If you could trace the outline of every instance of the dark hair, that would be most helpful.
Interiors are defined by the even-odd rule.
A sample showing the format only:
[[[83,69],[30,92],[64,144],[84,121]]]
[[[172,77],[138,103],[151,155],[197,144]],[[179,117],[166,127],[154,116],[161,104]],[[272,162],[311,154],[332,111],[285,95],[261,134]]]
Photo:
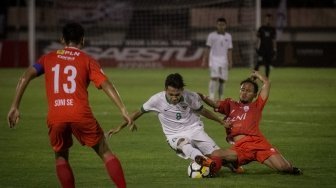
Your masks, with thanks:
[[[178,73],[173,73],[175,74],[171,74],[166,77],[165,84],[165,88],[169,88],[167,87],[170,86],[177,89],[181,89],[185,86],[182,76]]]
[[[268,13],[267,12],[266,17],[272,18],[272,14]]]
[[[258,85],[254,80],[253,78],[248,78],[246,79],[242,81],[241,80],[240,86],[244,84],[245,83],[251,83],[254,87],[254,93],[257,93],[258,91]]]
[[[63,27],[63,31],[62,32],[65,43],[68,44],[71,42],[75,43],[76,44],[80,44],[84,36],[84,29],[80,24],[76,23],[68,23]]]
[[[217,22],[223,22],[227,23],[225,18],[223,17],[221,17],[217,19]]]

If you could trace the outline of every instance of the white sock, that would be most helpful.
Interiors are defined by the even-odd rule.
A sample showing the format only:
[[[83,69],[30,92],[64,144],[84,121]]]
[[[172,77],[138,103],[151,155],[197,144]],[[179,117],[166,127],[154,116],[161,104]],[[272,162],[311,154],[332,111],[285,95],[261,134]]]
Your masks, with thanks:
[[[204,156],[199,150],[191,146],[193,145],[190,144],[185,144],[187,145],[183,145],[182,148],[183,153],[188,157],[193,160],[195,160],[195,157],[199,155]]]
[[[209,98],[212,100],[216,99],[215,98],[216,89],[217,85],[217,81],[213,80],[210,80],[209,85]]]
[[[220,100],[224,93],[225,83],[219,83],[218,92],[218,100]]]

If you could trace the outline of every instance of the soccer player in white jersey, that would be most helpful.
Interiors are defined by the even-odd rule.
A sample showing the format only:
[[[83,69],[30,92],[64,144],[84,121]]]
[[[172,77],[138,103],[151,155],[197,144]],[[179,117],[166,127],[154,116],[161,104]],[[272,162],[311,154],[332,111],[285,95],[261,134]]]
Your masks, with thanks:
[[[165,83],[165,91],[160,92],[152,96],[148,101],[143,104],[142,108],[131,115],[132,119],[135,120],[145,113],[150,112],[156,112],[160,121],[164,133],[167,139],[168,144],[176,151],[177,155],[185,159],[191,159],[202,165],[209,166],[212,177],[221,167],[221,160],[227,157],[223,155],[223,151],[208,135],[204,130],[204,125],[200,118],[200,115],[217,122],[226,127],[229,125],[228,124],[215,115],[215,114],[203,107],[201,99],[197,93],[185,90],[184,89],[185,84],[181,75],[177,73],[167,76]],[[124,123],[117,128],[111,129],[108,133],[109,136],[118,132],[128,124]],[[136,129],[135,125],[129,128],[132,130]]]
[[[232,47],[233,49],[231,33],[230,35],[227,31],[226,33],[227,23],[225,18],[218,18],[216,26],[217,30],[210,33],[207,38],[205,51],[204,52],[202,65],[203,67],[208,64],[210,72],[209,95],[210,99],[214,100],[217,92],[217,99],[220,100],[224,93],[224,89],[225,83],[228,79],[228,72],[232,65]]]

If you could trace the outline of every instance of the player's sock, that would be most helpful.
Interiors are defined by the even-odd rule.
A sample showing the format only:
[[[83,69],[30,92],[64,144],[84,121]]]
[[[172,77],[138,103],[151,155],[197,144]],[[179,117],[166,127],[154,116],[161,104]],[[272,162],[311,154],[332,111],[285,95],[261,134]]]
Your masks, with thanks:
[[[199,155],[203,156],[203,154],[197,149],[191,146],[193,145],[189,144],[186,144],[184,145],[183,145],[181,149],[184,154],[188,157],[193,160],[195,160],[195,157]]]
[[[214,80],[210,80],[209,85],[209,97],[212,101],[213,100],[215,99],[215,95],[217,83],[218,82]]]
[[[225,83],[219,83],[218,92],[218,99],[220,100],[222,98],[224,91]]]
[[[104,162],[105,160],[105,166],[107,170],[110,177],[116,185],[119,188],[124,188],[126,187],[126,183],[122,167],[119,160],[118,159],[115,155],[111,154],[111,155],[106,156]]]
[[[58,178],[63,188],[74,188],[75,186],[75,182],[72,170],[69,164],[66,160],[61,159],[57,159],[56,162],[56,170]]]

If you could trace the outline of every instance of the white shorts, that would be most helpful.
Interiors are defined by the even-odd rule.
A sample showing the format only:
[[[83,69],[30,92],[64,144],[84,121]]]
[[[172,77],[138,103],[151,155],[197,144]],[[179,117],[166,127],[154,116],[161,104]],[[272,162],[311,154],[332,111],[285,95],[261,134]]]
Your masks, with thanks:
[[[185,158],[183,159],[188,159],[188,157],[184,155],[184,153],[177,149],[177,144],[179,139],[183,138],[191,143],[192,146],[196,148],[204,155],[209,155],[214,151],[220,149],[218,145],[216,144],[212,138],[210,138],[204,130],[202,126],[198,128],[193,130],[184,131],[180,133],[167,137],[167,141],[171,148],[176,151],[176,154],[180,157]]]
[[[214,65],[210,67],[210,77],[213,78],[219,78],[226,81],[228,80],[228,69],[227,64],[224,68],[223,66],[218,66]]]
[[[210,77],[213,78],[219,78],[223,80],[228,80],[228,64],[227,57],[217,57],[211,56],[209,60]]]

